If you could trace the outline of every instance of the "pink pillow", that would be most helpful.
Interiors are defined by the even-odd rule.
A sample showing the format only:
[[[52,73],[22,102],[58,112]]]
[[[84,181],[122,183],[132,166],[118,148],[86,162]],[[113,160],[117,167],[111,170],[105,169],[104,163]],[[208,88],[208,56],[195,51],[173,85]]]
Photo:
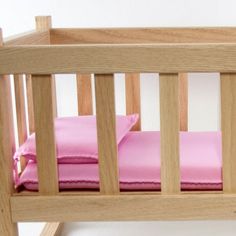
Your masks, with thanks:
[[[59,118],[55,119],[55,132],[57,153],[58,163],[96,163],[98,158],[97,136],[96,121],[96,116],[79,116],[77,117],[71,117]],[[122,116],[120,115],[116,116],[116,126],[117,144],[119,144],[124,137],[135,124],[138,119],[138,115],[136,114],[126,116]],[[32,134],[26,141],[17,151],[14,158],[17,162],[20,156],[24,156],[28,160],[32,160],[36,161],[36,155],[35,134]]]

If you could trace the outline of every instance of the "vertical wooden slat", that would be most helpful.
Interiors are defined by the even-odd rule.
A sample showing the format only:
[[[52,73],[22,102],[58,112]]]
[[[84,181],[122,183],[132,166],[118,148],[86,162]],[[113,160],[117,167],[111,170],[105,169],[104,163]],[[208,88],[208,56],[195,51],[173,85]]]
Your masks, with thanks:
[[[140,74],[129,73],[125,74],[126,95],[126,115],[135,113],[139,114],[139,119],[137,123],[133,126],[132,130],[135,131],[140,131],[141,129],[141,115],[140,96]]]
[[[98,147],[99,165],[100,187],[100,192],[103,194],[119,194],[119,181],[118,166],[117,153],[116,130],[115,102],[114,91],[114,79],[113,75],[102,75],[95,75],[95,82],[96,104],[97,125]]]
[[[35,133],[34,118],[33,101],[32,84],[32,80],[31,75],[26,75],[26,85],[27,99],[28,115],[29,131],[29,132],[31,135],[34,131]]]
[[[92,102],[92,98],[91,79],[91,75],[89,74],[78,74],[76,75],[77,83],[77,88],[78,106],[78,111],[79,115],[92,115],[93,113]]]
[[[54,130],[53,100],[52,93],[52,83],[53,85],[52,79],[50,75],[32,75],[33,100],[34,104],[35,127],[36,135],[37,166],[38,168],[39,186],[39,190],[41,194],[54,194],[58,193],[58,177],[56,155],[55,137]]]
[[[13,118],[12,107],[12,103],[10,83],[10,78],[7,76],[0,75],[0,181],[1,185],[0,190],[0,235],[17,236],[18,234],[17,224],[12,222],[10,201],[10,197],[14,191],[13,174],[13,164],[14,140]],[[2,37],[2,32],[0,28],[0,48],[3,44]]]
[[[226,193],[236,193],[236,73],[232,74],[221,74],[221,118],[222,140],[222,146],[223,168],[223,191]]]
[[[23,75],[16,74],[15,76],[14,74],[14,85],[15,93],[16,111],[17,123],[18,135],[19,145],[22,145],[25,141],[27,138],[26,116],[25,104],[24,91],[23,79]],[[21,171],[23,171],[27,163],[24,157],[21,157],[20,161]]]
[[[180,92],[179,90],[180,98],[180,131],[188,131],[188,74],[186,73],[179,73],[179,86]]]
[[[48,30],[48,37],[49,38],[45,39],[45,43],[51,44],[50,43],[50,30],[52,27],[52,21],[51,16],[36,16],[35,18],[36,30],[38,31],[42,31]],[[52,75],[52,79],[53,103],[53,111],[54,117],[57,117],[57,107],[56,90],[56,86],[55,75]]]
[[[161,189],[162,193],[170,194],[179,193],[180,191],[180,174],[179,151],[179,130],[180,126],[179,117],[179,83],[178,74],[160,74],[160,121],[161,143]]]

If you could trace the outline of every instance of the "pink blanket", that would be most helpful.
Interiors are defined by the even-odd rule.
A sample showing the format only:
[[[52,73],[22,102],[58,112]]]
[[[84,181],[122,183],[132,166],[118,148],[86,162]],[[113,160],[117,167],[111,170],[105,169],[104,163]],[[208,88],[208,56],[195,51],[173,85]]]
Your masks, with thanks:
[[[195,190],[218,190],[222,188],[221,163],[221,136],[220,132],[180,132],[180,152],[181,174],[181,183],[182,189]],[[119,151],[118,155],[120,180],[120,188],[123,190],[160,190],[160,133],[156,131],[148,131],[146,132],[129,132],[122,141],[119,146]],[[98,189],[99,185],[98,164],[59,164],[59,179],[60,189]],[[31,160],[20,178],[19,185],[24,185],[27,190],[37,190],[37,171],[36,164]]]

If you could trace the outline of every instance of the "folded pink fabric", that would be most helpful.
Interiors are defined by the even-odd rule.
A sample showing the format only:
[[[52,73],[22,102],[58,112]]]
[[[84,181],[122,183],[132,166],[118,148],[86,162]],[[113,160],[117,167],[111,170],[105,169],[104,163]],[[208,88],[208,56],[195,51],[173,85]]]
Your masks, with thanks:
[[[98,154],[97,141],[96,116],[79,116],[77,117],[73,117],[57,118],[55,121],[55,132],[57,153],[58,163],[96,163]],[[116,119],[116,124],[117,144],[121,143],[120,142],[138,120],[138,114],[126,116],[117,115]],[[19,157],[22,156],[29,160],[36,160],[36,155],[35,134],[32,134],[27,140],[17,151],[15,155],[15,159],[19,160]]]
[[[221,136],[220,132],[180,132],[180,152],[181,174],[181,183],[182,189],[193,190],[218,190],[222,188],[222,183],[221,170],[222,166],[221,161]],[[119,165],[120,187],[123,190],[160,190],[160,133],[155,131],[147,132],[129,132],[121,142],[119,148]],[[59,164],[59,179],[60,189],[98,189],[99,185],[98,164]],[[30,162],[21,176],[19,185],[23,185],[29,190],[37,190],[38,187],[36,163]]]

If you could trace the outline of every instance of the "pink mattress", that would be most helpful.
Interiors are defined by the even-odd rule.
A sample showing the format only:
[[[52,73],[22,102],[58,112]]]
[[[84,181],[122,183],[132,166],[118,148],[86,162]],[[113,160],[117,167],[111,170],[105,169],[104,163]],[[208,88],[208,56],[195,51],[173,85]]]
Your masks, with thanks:
[[[222,189],[221,156],[221,136],[220,132],[180,132],[180,154],[181,176],[181,186],[183,190],[218,190]],[[121,190],[160,190],[160,133],[156,131],[149,131],[145,132],[129,132],[119,145],[118,158],[119,163],[120,185]],[[59,164],[59,179],[60,189],[99,189],[98,164]],[[38,189],[37,172],[36,163],[30,161],[19,179],[18,185],[23,185],[26,189],[34,191]]]

